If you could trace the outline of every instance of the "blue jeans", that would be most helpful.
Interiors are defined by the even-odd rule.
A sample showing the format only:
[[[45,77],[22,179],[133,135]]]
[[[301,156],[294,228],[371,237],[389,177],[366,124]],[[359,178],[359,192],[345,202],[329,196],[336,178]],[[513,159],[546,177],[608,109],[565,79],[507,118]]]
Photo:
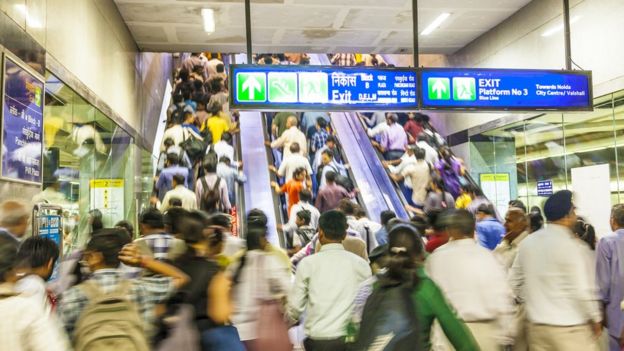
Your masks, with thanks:
[[[237,329],[233,326],[220,326],[218,327],[212,328],[205,330],[201,333],[201,342],[203,351],[245,351],[245,347],[241,341]]]

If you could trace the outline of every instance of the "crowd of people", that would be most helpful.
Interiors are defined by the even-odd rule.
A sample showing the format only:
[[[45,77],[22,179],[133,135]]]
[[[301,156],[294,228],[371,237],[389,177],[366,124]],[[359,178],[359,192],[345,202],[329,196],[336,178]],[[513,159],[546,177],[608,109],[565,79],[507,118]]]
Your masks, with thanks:
[[[624,205],[615,205],[611,214],[612,233],[597,241],[593,227],[576,215],[571,191],[558,191],[544,202],[543,214],[536,209],[529,211],[517,200],[510,203],[500,234],[489,227],[497,219],[480,204],[476,216],[464,209],[446,209],[404,221],[385,211],[380,225],[366,218],[360,206],[345,198],[336,207],[319,214],[310,203],[311,192],[302,190],[293,225],[298,231],[288,252],[268,242],[267,215],[257,208],[248,212],[244,240],[233,235],[229,214],[171,207],[163,213],[153,207],[141,213],[137,240],[131,225],[125,221],[111,228],[96,227],[85,247],[62,256],[54,240],[38,236],[25,238],[30,219],[26,205],[13,199],[0,204],[0,301],[2,345],[8,350],[96,350],[116,348],[127,350],[293,350],[296,341],[289,337],[288,328],[302,323],[305,350],[363,350],[381,344],[389,350],[501,350],[599,350],[599,336],[604,325],[608,328],[609,350],[621,350],[624,290],[619,257],[624,247]],[[479,239],[480,224],[486,222],[487,236]]]
[[[565,190],[552,194],[541,207],[528,208],[519,200],[511,201],[503,217],[467,176],[462,160],[454,156],[424,114],[368,113],[359,115],[390,176],[404,192],[411,219],[399,219],[393,211],[383,211],[379,218],[371,218],[357,198],[358,189],[350,178],[348,160],[331,128],[330,116],[324,112],[267,114],[270,138],[266,145],[274,150],[276,163],[268,168],[278,179],[270,185],[276,193],[285,196],[285,223],[279,227],[286,235],[283,249],[270,241],[267,214],[259,208],[246,213],[244,231],[239,238],[230,210],[236,206],[235,185],[245,180],[232,143],[237,130],[236,113],[228,111],[226,73],[222,61],[195,53],[182,62],[168,115],[151,206],[140,213],[137,231],[127,220],[106,228],[95,211],[87,244],[63,253],[54,241],[40,236],[26,237],[31,221],[28,205],[13,199],[0,204],[0,316],[0,350],[92,350],[288,351],[302,346],[306,351],[377,350],[454,350],[574,351],[599,350],[601,331],[606,327],[610,351],[624,348],[624,272],[620,259],[624,253],[624,205],[613,206],[610,224],[614,232],[598,240],[593,226],[576,215],[572,192]],[[307,55],[257,55],[257,63],[270,64],[284,60],[305,64]],[[360,58],[367,65],[382,65],[379,54]],[[349,65],[358,58],[335,55],[334,64]],[[291,328],[302,328],[304,336],[301,346]]]

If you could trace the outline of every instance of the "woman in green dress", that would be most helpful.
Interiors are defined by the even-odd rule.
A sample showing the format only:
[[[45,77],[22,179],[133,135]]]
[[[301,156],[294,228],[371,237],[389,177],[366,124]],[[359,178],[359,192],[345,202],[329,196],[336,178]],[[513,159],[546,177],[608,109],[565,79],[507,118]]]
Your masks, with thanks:
[[[423,267],[424,253],[423,243],[417,230],[409,224],[400,224],[393,227],[388,234],[388,248],[386,252],[386,257],[381,260],[384,269],[376,276],[361,288],[355,300],[354,316],[353,320],[356,324],[360,322],[366,300],[379,285],[377,280],[381,279],[394,281],[401,284],[406,283],[413,286],[411,296],[418,329],[424,350],[431,350],[430,336],[433,323],[436,319],[444,333],[456,351],[480,351],[479,347],[469,330],[448,304],[443,294],[439,288],[426,274]]]

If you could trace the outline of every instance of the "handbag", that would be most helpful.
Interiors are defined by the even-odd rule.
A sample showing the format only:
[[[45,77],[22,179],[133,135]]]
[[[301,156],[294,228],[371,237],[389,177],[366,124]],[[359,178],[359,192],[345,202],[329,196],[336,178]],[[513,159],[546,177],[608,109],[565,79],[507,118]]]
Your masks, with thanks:
[[[285,320],[281,307],[281,303],[278,299],[272,298],[261,298],[258,298],[259,306],[257,324],[257,337],[255,344],[257,350],[286,351],[294,350],[288,332],[288,326]],[[268,285],[267,279],[262,279],[264,288],[260,290],[255,290],[263,293],[270,293],[270,289]],[[258,267],[261,273],[264,269],[264,263],[265,257],[261,254]]]

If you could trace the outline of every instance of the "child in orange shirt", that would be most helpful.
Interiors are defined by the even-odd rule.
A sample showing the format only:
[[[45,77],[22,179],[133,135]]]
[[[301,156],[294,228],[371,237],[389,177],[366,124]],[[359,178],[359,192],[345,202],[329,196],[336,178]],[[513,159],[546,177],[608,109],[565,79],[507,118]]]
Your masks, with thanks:
[[[287,193],[288,209],[288,214],[290,217],[290,211],[292,206],[299,202],[299,193],[302,189],[307,188],[311,188],[311,181],[309,176],[304,168],[297,168],[293,173],[293,177],[280,188],[276,182],[271,183],[272,186],[278,194]]]

